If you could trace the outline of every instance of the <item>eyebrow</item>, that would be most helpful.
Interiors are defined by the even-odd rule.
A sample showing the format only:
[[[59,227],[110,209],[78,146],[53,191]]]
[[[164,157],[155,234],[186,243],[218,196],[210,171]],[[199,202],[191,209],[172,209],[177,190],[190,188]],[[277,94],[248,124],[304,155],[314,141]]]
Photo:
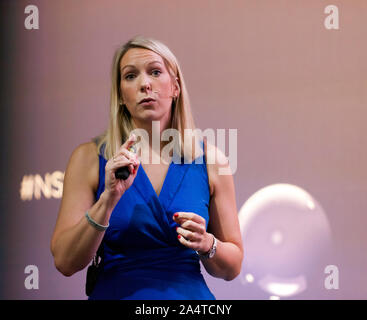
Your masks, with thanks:
[[[121,74],[125,68],[130,67],[136,68],[136,66],[132,65],[128,65],[124,66],[124,67],[120,69]],[[154,63],[158,63],[162,65],[163,64],[159,61],[157,60],[153,60],[155,61],[152,61],[146,64],[149,65]]]

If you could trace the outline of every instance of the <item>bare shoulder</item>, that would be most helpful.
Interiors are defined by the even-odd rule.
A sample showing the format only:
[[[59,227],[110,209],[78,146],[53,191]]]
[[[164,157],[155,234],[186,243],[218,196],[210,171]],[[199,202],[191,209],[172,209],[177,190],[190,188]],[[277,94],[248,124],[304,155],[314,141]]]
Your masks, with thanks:
[[[74,149],[71,155],[68,166],[73,165],[74,169],[79,170],[84,173],[89,185],[92,187],[94,192],[96,192],[98,187],[99,181],[99,158],[98,154],[97,145],[93,142],[87,142],[81,144]]]
[[[211,195],[213,194],[215,189],[217,185],[221,183],[226,175],[222,174],[229,171],[230,167],[229,166],[229,161],[222,150],[221,150],[216,146],[208,142],[206,144],[206,160],[210,186],[210,191]],[[232,175],[229,176],[232,178]],[[228,173],[227,175],[228,178]]]

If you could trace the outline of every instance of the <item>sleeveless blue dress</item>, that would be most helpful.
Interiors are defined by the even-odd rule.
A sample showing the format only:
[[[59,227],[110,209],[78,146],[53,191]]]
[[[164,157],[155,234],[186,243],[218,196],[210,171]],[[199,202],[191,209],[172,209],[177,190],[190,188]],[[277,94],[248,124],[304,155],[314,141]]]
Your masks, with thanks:
[[[171,219],[174,213],[180,211],[194,212],[205,219],[207,228],[209,219],[209,204],[210,196],[205,154],[198,163],[185,164],[182,159],[180,164],[171,161],[159,197],[156,193],[142,165],[138,167],[137,175],[132,185],[123,195],[112,212],[107,230],[101,243],[103,251],[101,263],[101,271],[94,289],[89,299],[104,299],[115,300],[119,299],[142,300],[215,300],[214,296],[209,289],[201,272],[199,258],[195,251],[182,245],[177,238],[176,228],[178,224]],[[99,158],[99,184],[96,196],[97,201],[105,188],[105,166],[107,161],[100,153]]]

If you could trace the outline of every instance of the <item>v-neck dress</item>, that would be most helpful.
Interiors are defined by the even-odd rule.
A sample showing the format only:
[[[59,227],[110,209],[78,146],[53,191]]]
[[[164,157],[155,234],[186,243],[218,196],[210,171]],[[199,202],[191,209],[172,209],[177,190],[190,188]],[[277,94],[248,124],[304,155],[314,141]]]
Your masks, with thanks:
[[[177,238],[176,228],[178,224],[171,219],[175,212],[182,211],[193,212],[203,217],[206,221],[207,228],[209,220],[209,206],[210,194],[205,155],[189,163],[171,161],[159,197],[155,191],[142,165],[138,167],[137,175],[132,185],[122,196],[112,212],[107,230],[101,243],[103,252],[101,263],[101,268],[96,285],[89,299],[178,300],[196,299],[215,300],[215,297],[209,289],[201,272],[199,258],[194,250],[181,244]],[[103,148],[99,158],[99,184],[96,196],[97,201],[105,188],[105,167],[107,160],[102,156]]]

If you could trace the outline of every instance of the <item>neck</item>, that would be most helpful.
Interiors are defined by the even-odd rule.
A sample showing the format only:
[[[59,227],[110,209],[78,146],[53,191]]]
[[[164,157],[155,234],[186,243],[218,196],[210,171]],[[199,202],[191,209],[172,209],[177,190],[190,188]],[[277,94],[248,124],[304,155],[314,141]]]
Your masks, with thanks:
[[[144,131],[148,133],[148,136],[142,135],[141,139],[145,139],[145,143],[148,143],[151,150],[156,153],[160,154],[163,148],[169,141],[162,141],[161,136],[163,131],[171,127],[170,117],[167,119],[144,121],[137,119],[133,119],[134,127],[139,129],[143,129]],[[149,139],[149,141],[146,140]]]

